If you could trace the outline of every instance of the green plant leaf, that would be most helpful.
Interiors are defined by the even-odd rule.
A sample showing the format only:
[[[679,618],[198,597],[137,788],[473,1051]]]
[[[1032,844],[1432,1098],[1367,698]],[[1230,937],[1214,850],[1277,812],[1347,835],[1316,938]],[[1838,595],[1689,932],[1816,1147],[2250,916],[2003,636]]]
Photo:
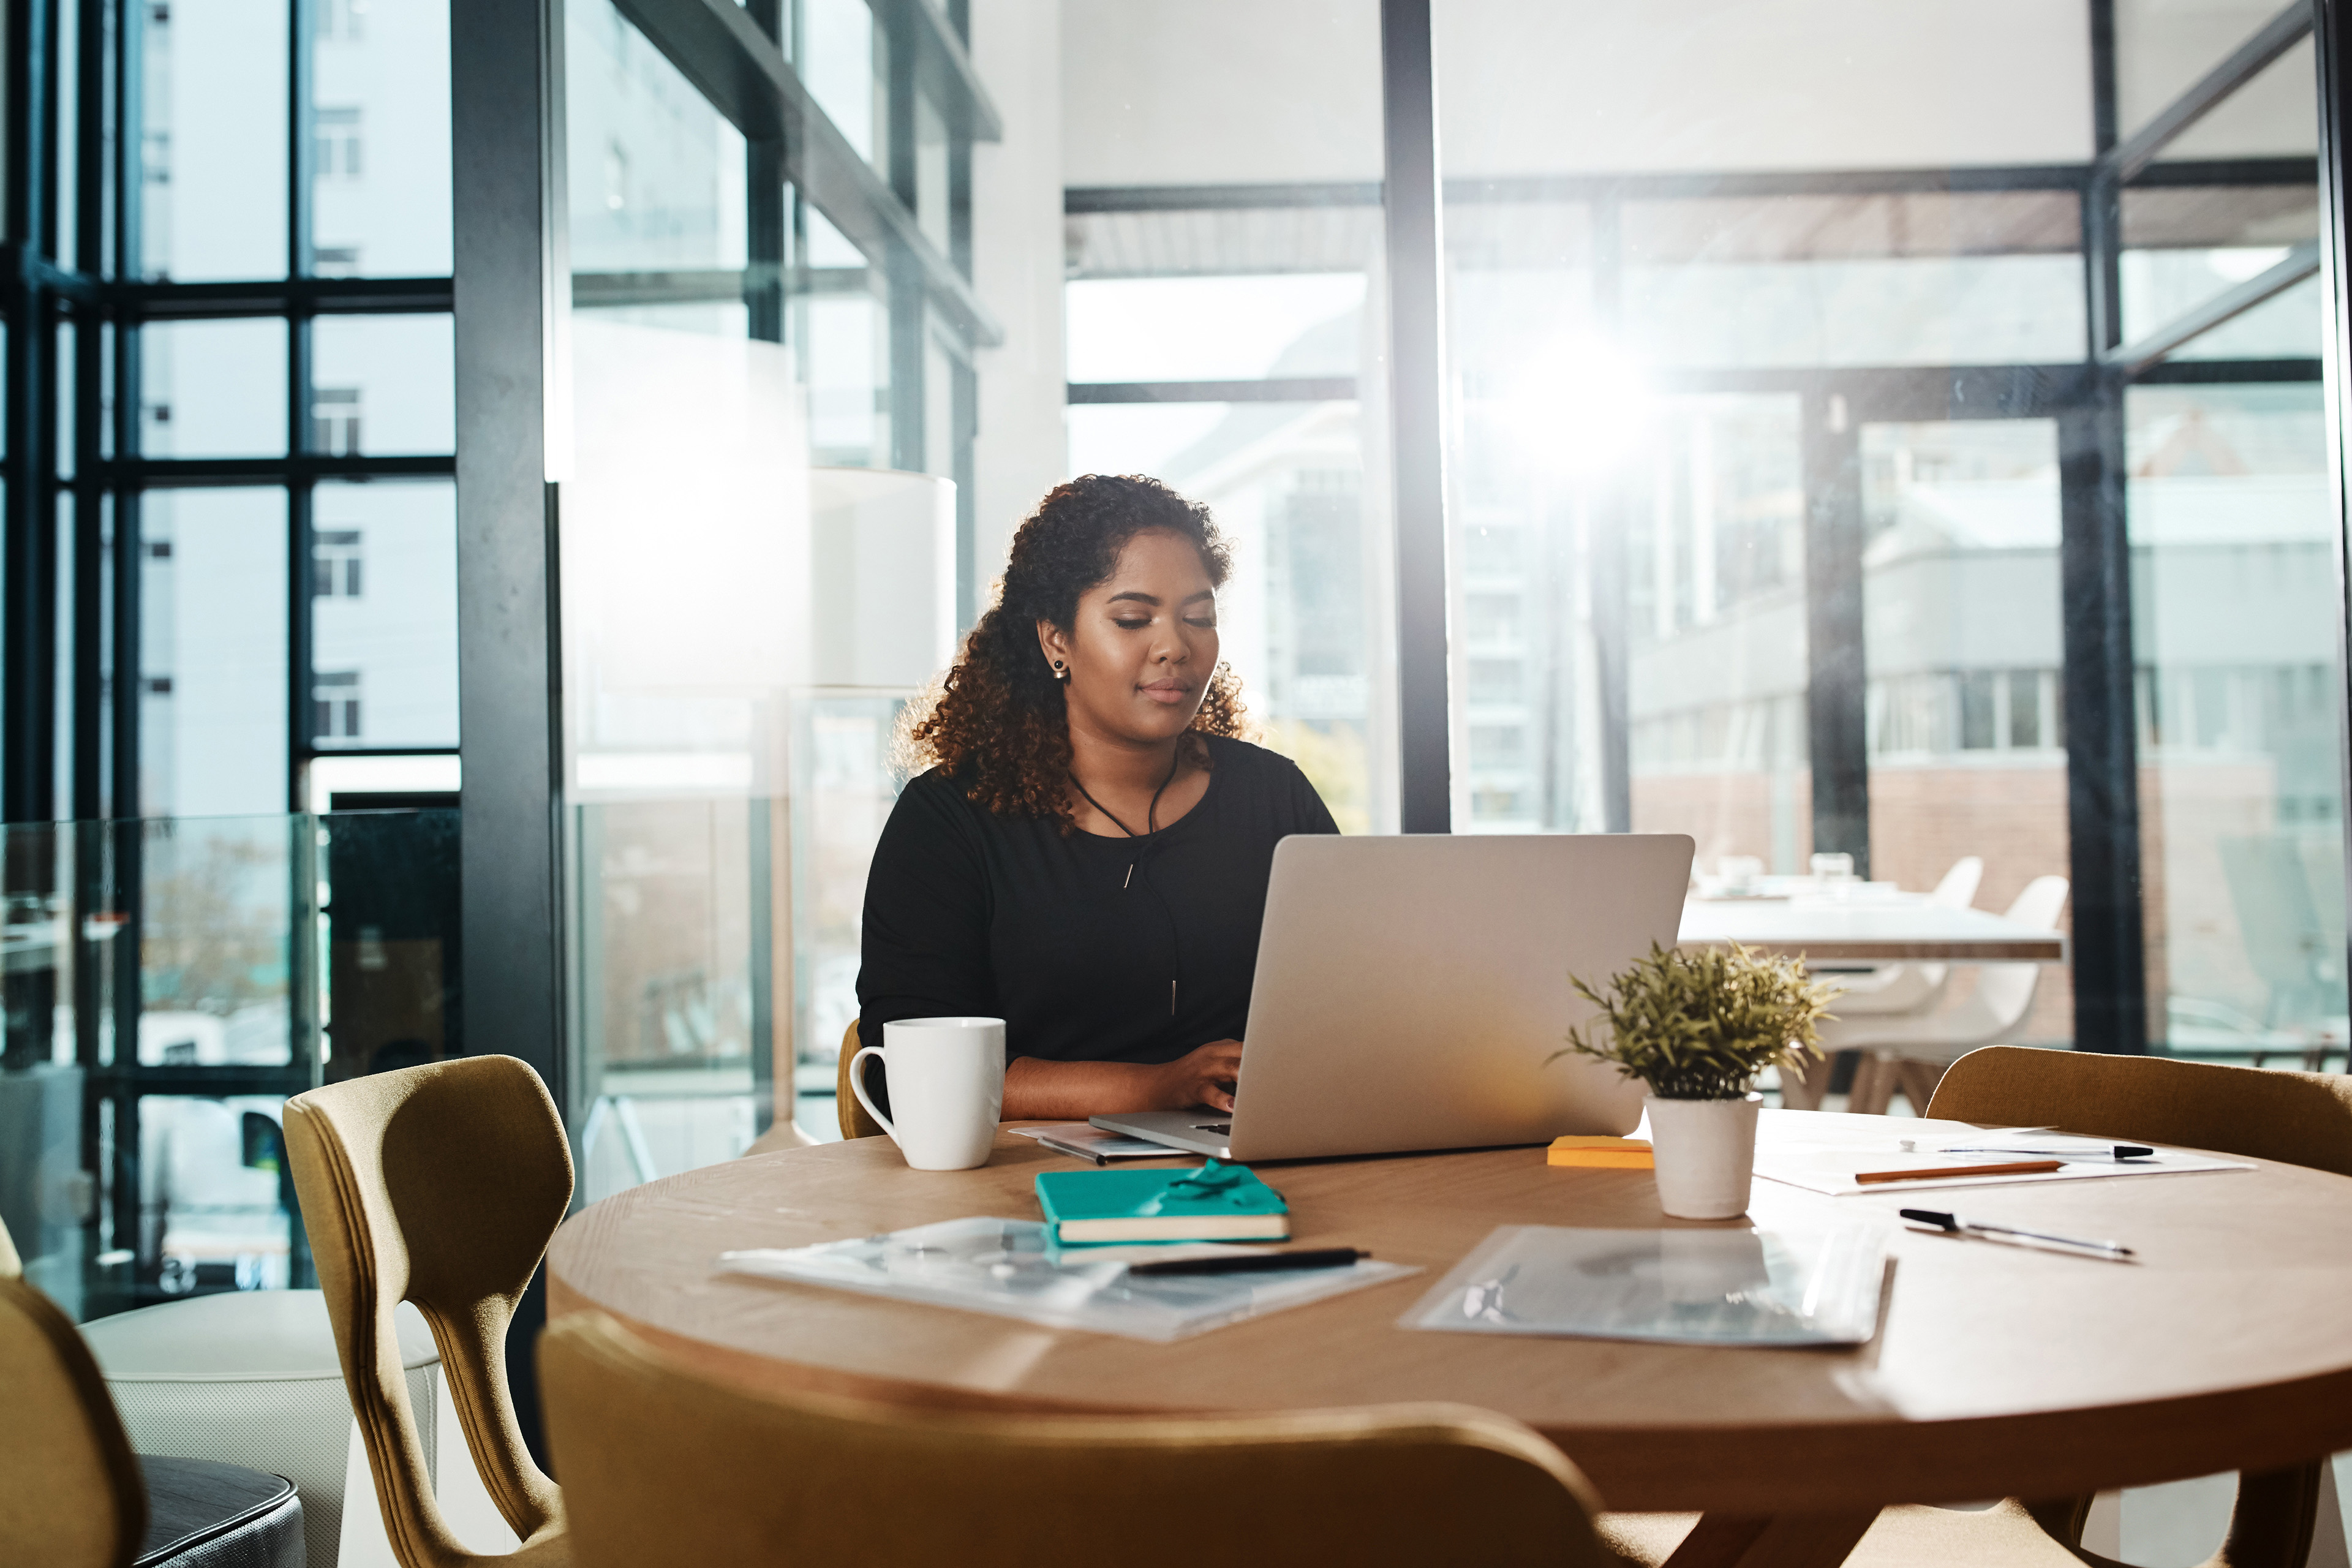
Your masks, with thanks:
[[[1570,977],[1576,991],[1600,1009],[1587,1026],[1568,1030],[1567,1047],[1546,1059],[1546,1065],[1563,1056],[1584,1056],[1610,1063],[1664,1100],[1722,1100],[1744,1097],[1767,1066],[1794,1071],[1822,1057],[1816,1030],[1838,988],[1811,981],[1802,957],[1762,956],[1736,942],[1727,948],[1667,949],[1654,942],[1649,952],[1598,989],[1580,975]]]

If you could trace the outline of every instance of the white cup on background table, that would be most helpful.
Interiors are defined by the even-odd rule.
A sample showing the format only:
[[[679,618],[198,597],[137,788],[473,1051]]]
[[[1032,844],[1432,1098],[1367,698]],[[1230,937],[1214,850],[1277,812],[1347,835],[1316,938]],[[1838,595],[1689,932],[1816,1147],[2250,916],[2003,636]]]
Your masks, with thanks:
[[[883,1047],[864,1047],[853,1057],[849,1077],[854,1094],[898,1146],[911,1169],[941,1171],[969,1169],[986,1164],[997,1129],[1002,1104],[1005,1064],[1003,1019],[981,1017],[935,1017],[887,1022]],[[867,1095],[861,1068],[868,1056],[884,1061],[893,1116],[885,1116]]]

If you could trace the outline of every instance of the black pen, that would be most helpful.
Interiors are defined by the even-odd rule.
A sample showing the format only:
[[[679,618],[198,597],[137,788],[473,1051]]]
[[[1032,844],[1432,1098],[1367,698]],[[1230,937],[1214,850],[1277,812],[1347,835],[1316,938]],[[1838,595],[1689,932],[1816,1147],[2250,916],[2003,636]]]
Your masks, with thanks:
[[[1297,1251],[1202,1256],[1129,1265],[1128,1275],[1152,1277],[1268,1271],[1343,1267],[1371,1256],[1369,1252],[1346,1247]]]
[[[2095,1149],[2071,1150],[2046,1146],[2040,1147],[1989,1145],[1946,1145],[1933,1151],[1943,1153],[1968,1153],[1994,1152],[2041,1155],[2070,1161],[2081,1161],[2103,1158],[2120,1160],[2152,1157],[2158,1152],[2150,1146],[2120,1143],[2112,1145],[2105,1153]]]

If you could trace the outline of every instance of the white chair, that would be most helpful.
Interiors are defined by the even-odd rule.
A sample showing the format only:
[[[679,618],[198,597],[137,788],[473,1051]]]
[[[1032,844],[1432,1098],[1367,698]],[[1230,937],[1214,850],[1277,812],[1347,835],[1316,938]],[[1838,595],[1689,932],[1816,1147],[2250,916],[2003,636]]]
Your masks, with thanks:
[[[1979,964],[1976,988],[1954,1005],[1937,1012],[1893,1016],[1842,1017],[1821,1026],[1821,1046],[1826,1053],[1853,1048],[1864,1052],[1849,1101],[1852,1111],[1885,1114],[1898,1083],[1916,1109],[1924,1110],[1945,1068],[1968,1051],[2012,1040],[2024,1025],[2037,990],[2042,966],[2037,963]],[[2040,931],[2056,930],[2071,887],[2065,878],[2046,875],[2031,882],[2005,913],[2008,921]]]
[[[1854,973],[1833,976],[1843,990],[1832,1006],[1838,1017],[1916,1013],[1924,1011],[1940,998],[1948,977],[1948,966],[1942,963],[1898,963]],[[1929,902],[1941,908],[1969,909],[1983,878],[1983,859],[1971,856],[1961,858],[1952,866],[1927,898]]]
[[[1939,963],[1900,963],[1857,971],[1822,973],[1820,977],[1841,986],[1832,1009],[1838,1019],[1920,1013],[1939,1001],[1947,984],[1949,966]],[[1783,1074],[1783,1104],[1791,1109],[1817,1110],[1830,1085],[1836,1050],[1849,1047],[1830,1046],[1824,1034],[1822,1059],[1811,1063],[1801,1076]],[[1983,875],[1983,859],[1970,855],[1956,861],[1927,897],[1937,907],[1970,908]]]

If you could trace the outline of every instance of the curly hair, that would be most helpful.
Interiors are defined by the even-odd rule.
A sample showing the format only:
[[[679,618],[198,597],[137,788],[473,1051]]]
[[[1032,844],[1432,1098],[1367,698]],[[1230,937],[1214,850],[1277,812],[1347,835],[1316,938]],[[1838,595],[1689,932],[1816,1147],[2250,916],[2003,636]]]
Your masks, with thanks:
[[[1082,595],[1111,578],[1125,543],[1139,533],[1158,530],[1181,535],[1194,543],[1213,586],[1223,584],[1231,570],[1230,553],[1206,507],[1189,501],[1166,485],[1143,476],[1086,475],[1054,489],[1017,530],[993,603],[969,634],[959,658],[934,690],[910,707],[901,738],[899,764],[910,773],[933,763],[947,771],[973,802],[996,814],[1059,817],[1065,834],[1075,827],[1066,791],[1070,758],[1065,684],[1055,678],[1037,641],[1037,622],[1072,627]],[[1246,733],[1238,678],[1222,662],[1210,679],[1191,732],[1239,738]],[[1206,766],[1207,748],[1195,744],[1195,759]]]

